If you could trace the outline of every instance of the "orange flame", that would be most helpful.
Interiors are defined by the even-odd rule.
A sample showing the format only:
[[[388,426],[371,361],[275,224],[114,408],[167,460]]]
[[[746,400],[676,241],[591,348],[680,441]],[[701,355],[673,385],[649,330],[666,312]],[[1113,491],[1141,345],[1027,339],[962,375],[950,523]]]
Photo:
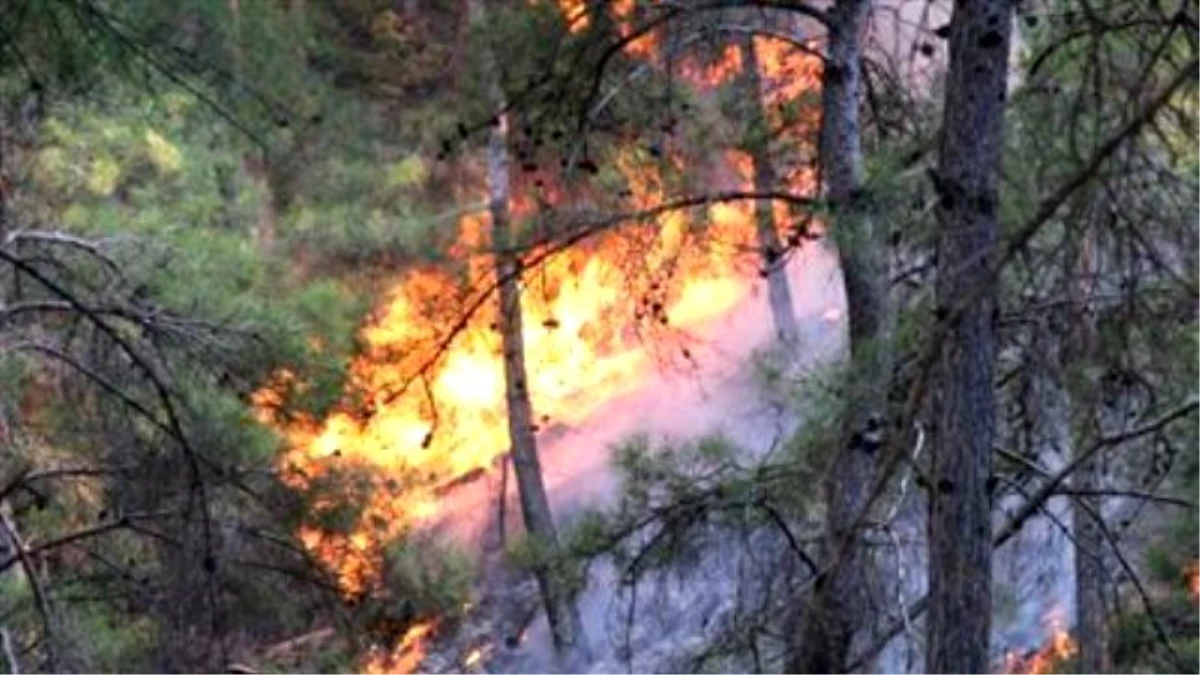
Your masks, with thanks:
[[[1184,572],[1184,576],[1187,589],[1190,598],[1195,602],[1200,600],[1200,560],[1194,559],[1187,564]]]
[[[570,33],[575,34],[585,32],[591,25],[591,17],[586,0],[555,0]],[[611,11],[611,16],[616,20],[618,35],[622,38],[630,38],[636,28],[634,13],[636,0],[613,0],[607,9]],[[623,48],[624,52],[631,57],[653,60],[658,52],[658,38],[653,30],[630,40]],[[529,0],[530,5],[536,5],[539,0]]]
[[[382,675],[390,673],[413,673],[426,655],[426,641],[437,625],[433,620],[415,624],[409,628],[393,648],[389,651],[376,648],[368,653],[362,665],[362,672],[372,675]]]
[[[819,92],[822,73],[822,62],[815,52],[795,43],[780,38],[757,36],[753,40],[756,58],[760,69],[760,76],[764,83],[764,95],[769,106],[777,106],[781,103],[797,99],[810,92]]]
[[[590,25],[590,18],[587,5],[586,0],[556,0],[562,14],[567,23],[569,32],[574,33],[581,32],[587,29]]]
[[[288,390],[304,387],[291,372],[282,371],[252,398],[259,418],[282,432],[289,446],[277,462],[285,483],[313,495],[312,518],[297,531],[301,543],[334,573],[347,596],[366,594],[380,579],[385,543],[439,515],[439,494],[461,478],[487,470],[509,449],[502,354],[495,303],[484,296],[494,275],[494,259],[487,254],[490,219],[484,214],[462,218],[458,239],[450,249],[459,269],[434,268],[409,271],[395,284],[361,335],[365,350],[351,363],[345,400],[326,419],[280,415]],[[752,204],[741,202],[662,213],[543,260],[523,274],[522,309],[528,388],[539,426],[581,422],[599,406],[638,387],[653,359],[642,340],[647,331],[689,330],[724,315],[750,293],[756,268]],[[769,102],[816,84],[819,62],[791,46],[770,39],[755,41],[765,79],[795,81],[763,93]],[[658,163],[648,167],[630,152],[613,161],[627,185],[627,206],[644,211],[662,204],[667,193]],[[720,61],[705,74],[715,82],[735,75],[741,64],[738,49],[726,49]],[[622,35],[630,35],[635,17],[634,0],[615,0],[611,7]],[[753,184],[748,157],[731,152],[726,157],[740,190]],[[557,0],[575,30],[586,28],[586,4],[578,0]],[[630,52],[653,59],[655,37],[651,32],[626,46]],[[814,174],[804,169],[786,178],[793,190],[812,192]],[[516,222],[532,215],[533,207],[518,200],[512,205]],[[787,223],[784,204],[778,203],[778,224]]]
[[[726,45],[718,58],[709,63],[699,65],[691,60],[685,61],[681,67],[681,73],[689,82],[698,87],[715,88],[725,83],[733,81],[738,77],[742,70],[742,59],[741,52],[737,45]]]
[[[462,281],[446,271],[429,269],[408,273],[390,292],[383,307],[361,334],[366,349],[351,365],[346,403],[322,422],[302,417],[284,421],[275,413],[285,398],[279,388],[296,384],[292,375],[284,372],[254,398],[260,418],[271,422],[285,434],[289,447],[279,460],[285,482],[298,490],[312,490],[342,469],[362,469],[362,494],[314,499],[314,521],[298,531],[303,544],[336,572],[347,595],[363,594],[378,580],[384,543],[438,514],[438,490],[466,474],[487,469],[509,448],[500,337],[495,329],[496,309],[489,304],[468,318],[450,343],[442,341],[444,327],[462,320]],[[548,259],[524,275],[523,318],[529,393],[540,423],[578,423],[605,402],[635,389],[652,362],[638,330],[625,328],[631,315],[642,331],[693,328],[727,313],[747,295],[752,285],[753,231],[749,204],[713,204],[702,227],[684,212],[669,212]],[[491,257],[477,251],[489,226],[485,216],[465,217],[457,250],[466,254],[469,278],[490,280]],[[628,157],[616,162],[627,177],[633,206],[643,210],[663,202],[661,180]],[[348,530],[315,525],[349,502],[364,505]]]
[[[1024,655],[1011,651],[1005,654],[1004,673],[1013,673],[1045,674],[1054,672],[1057,666],[1074,657],[1079,651],[1076,643],[1065,626],[1065,620],[1061,608],[1055,607],[1048,615],[1046,621],[1050,636],[1040,648]]]
[[[648,31],[629,41],[623,48],[626,54],[632,57],[652,61],[657,58],[658,48],[658,37],[656,31]],[[611,7],[613,15],[619,21],[618,30],[621,38],[630,38],[634,33],[635,29],[640,30],[636,25],[635,19],[636,0],[613,0]]]

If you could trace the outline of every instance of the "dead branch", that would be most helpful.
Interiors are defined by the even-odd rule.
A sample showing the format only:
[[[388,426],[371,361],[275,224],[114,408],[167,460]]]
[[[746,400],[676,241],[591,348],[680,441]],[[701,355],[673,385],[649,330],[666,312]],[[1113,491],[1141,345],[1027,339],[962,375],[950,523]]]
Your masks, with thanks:
[[[1076,500],[1076,505],[1083,507],[1089,518],[1093,520],[1104,537],[1119,564],[1133,585],[1140,600],[1144,611],[1154,630],[1158,640],[1169,654],[1175,668],[1182,672],[1189,669],[1174,647],[1142,582],[1136,571],[1128,561],[1121,550],[1118,541],[1108,527],[1101,515],[1085,500]]]
[[[1116,446],[1159,431],[1173,422],[1195,411],[1199,407],[1197,399],[1193,398],[1150,422],[1130,430],[1098,439],[1046,482],[1026,500],[1022,507],[994,537],[993,546],[998,548],[1018,533],[1028,519],[1040,511],[1044,502],[1059,492],[1058,488],[1073,472],[1103,449]],[[851,671],[857,670],[881,651],[897,635],[904,630],[905,622],[894,622],[880,632],[880,637],[863,651],[847,668]],[[907,618],[915,618],[927,609],[928,599],[927,594],[908,608]]]
[[[13,231],[6,237],[5,244],[19,244],[26,241],[55,244],[90,254],[118,277],[123,276],[120,266],[111,258],[103,253],[100,247],[96,242],[61,231],[26,230]]]
[[[8,672],[14,675],[21,675],[20,663],[15,652],[10,631],[6,628],[0,626],[0,648],[2,648],[5,655],[8,666]]]
[[[15,554],[4,559],[0,559],[0,574],[19,562],[24,566],[26,561],[54,549],[116,530],[126,528],[137,531],[133,524],[137,521],[155,520],[178,514],[172,511],[150,512],[125,514],[118,518],[102,524],[65,534],[30,547],[18,546]],[[10,537],[15,536],[15,531],[10,522],[4,524],[9,531]]]
[[[277,659],[299,649],[314,643],[324,642],[336,636],[335,630],[331,627],[326,627],[308,633],[273,644],[264,651],[264,658],[271,660]]]
[[[27,548],[10,516],[0,509],[0,522],[15,551],[14,555],[9,559],[14,562],[19,561],[23,569],[34,600],[34,604],[42,625],[45,648],[47,670],[54,672],[58,671],[56,654],[54,646],[55,642],[50,604],[36,569],[32,563],[31,550]],[[0,565],[1,573],[11,565]]]
[[[202,523],[202,543],[205,568],[210,580],[206,587],[210,609],[211,630],[215,636],[218,632],[218,601],[213,576],[216,570],[212,527],[209,519],[210,507],[208,489],[201,475],[201,455],[192,445],[186,434],[165,375],[113,326],[72,292],[23,258],[0,247],[0,258],[70,305],[93,326],[111,340],[118,348],[146,378],[164,410],[169,437],[173,438],[181,449],[190,474],[191,488],[188,498],[197,497],[204,517]]]
[[[936,346],[942,344],[946,335],[966,307],[971,306],[995,281],[1006,266],[1077,191],[1093,179],[1099,170],[1126,141],[1134,136],[1164,107],[1180,88],[1194,81],[1200,66],[1200,59],[1194,59],[1176,73],[1170,83],[1104,142],[1078,170],[1052,193],[1040,201],[1033,217],[1018,229],[992,267],[990,281],[964,294],[960,301],[937,326],[928,342],[936,347],[927,351],[910,385],[902,419],[912,419],[922,398],[939,352]],[[903,460],[905,454],[902,448],[892,447],[881,461],[876,478],[857,517],[846,531],[852,534],[860,530],[866,521],[875,502],[885,491],[899,462]],[[838,544],[827,568],[838,565],[853,545],[853,536],[847,536]],[[1025,518],[1037,512],[1037,504],[1032,504]],[[958,264],[965,267],[978,261],[966,260]],[[886,630],[888,641],[897,633]],[[1005,535],[1005,541],[1015,533],[1015,529]],[[1018,530],[1021,523],[1009,523],[1015,525]]]
[[[1200,507],[1199,503],[1187,499],[1167,496],[1148,492],[1133,490],[1101,489],[1089,489],[1085,490],[1075,489],[1059,489],[1055,494],[1073,497],[1098,496],[1104,496],[1121,497],[1176,506],[1194,510]]]
[[[13,492],[20,488],[26,480],[31,471],[31,467],[27,463],[17,468],[15,472],[0,485],[0,504]]]

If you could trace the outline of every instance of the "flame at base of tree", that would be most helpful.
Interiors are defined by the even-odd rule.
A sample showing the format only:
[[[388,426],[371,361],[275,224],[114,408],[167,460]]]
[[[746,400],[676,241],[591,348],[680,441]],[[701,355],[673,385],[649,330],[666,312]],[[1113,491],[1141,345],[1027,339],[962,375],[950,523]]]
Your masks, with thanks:
[[[1067,629],[1063,611],[1056,606],[1046,617],[1046,626],[1050,634],[1045,643],[1040,647],[1024,654],[1011,651],[1005,655],[1003,667],[1005,673],[1018,673],[1039,674],[1054,673],[1057,667],[1076,656],[1079,648]]]
[[[335,573],[346,596],[361,596],[379,580],[384,544],[439,515],[439,494],[460,479],[491,468],[509,446],[504,396],[505,385],[498,312],[494,298],[495,260],[489,253],[490,218],[474,214],[463,219],[450,253],[456,264],[411,271],[398,281],[361,335],[365,350],[353,361],[344,401],[324,420],[282,414],[289,390],[304,385],[285,371],[253,397],[259,417],[283,433],[289,446],[278,462],[284,482],[311,497],[313,517],[297,531],[302,544]],[[725,315],[750,294],[760,264],[751,202],[714,204],[645,218],[543,259],[544,250],[526,252],[526,260],[537,260],[522,273],[522,316],[529,390],[539,427],[581,422],[604,403],[640,387],[656,356],[648,350],[646,336],[678,335]],[[788,100],[819,89],[820,60],[780,39],[754,40],[766,89],[761,95],[772,116]],[[625,183],[617,209],[647,210],[661,206],[670,192],[665,174],[683,172],[685,161],[671,151],[664,162],[647,162],[634,150],[612,160],[620,181]],[[742,64],[737,48],[722,50],[713,64],[684,73],[703,91],[737,78]],[[753,190],[752,162],[743,153],[727,150],[722,187]],[[811,195],[816,182],[812,171],[792,166],[779,174],[793,192]],[[587,3],[564,0],[558,5],[574,33],[588,28]],[[538,228],[536,208],[517,189],[512,209],[519,227]],[[639,12],[633,2],[620,0],[611,6],[622,36],[632,30]],[[629,55],[654,62],[657,35],[651,31],[624,46]],[[796,246],[802,239],[784,204],[774,204],[781,238]],[[803,116],[793,120],[773,119],[779,129],[809,139],[819,120]]]
[[[459,481],[492,468],[509,447],[501,334],[495,296],[495,259],[490,250],[490,218],[484,213],[463,218],[447,264],[406,272],[361,332],[364,349],[349,366],[349,379],[342,402],[323,420],[285,412],[289,394],[305,384],[284,370],[252,398],[259,418],[282,433],[288,446],[277,462],[284,483],[310,497],[312,517],[296,532],[303,546],[333,573],[346,597],[361,597],[379,586],[387,543],[440,516],[440,497]],[[657,349],[728,314],[751,294],[762,267],[751,201],[710,204],[633,220],[564,251],[529,250],[520,281],[528,389],[539,427],[582,422],[602,405],[639,388],[662,356],[687,363],[696,357],[689,349]],[[777,40],[754,40],[767,88],[762,94],[777,129],[807,139],[819,120],[781,115],[786,100],[819,87],[820,61]],[[684,160],[668,148],[661,161],[647,162],[636,150],[621,154],[612,161],[622,187],[616,211],[660,208],[669,192],[664,173],[684,173]],[[364,667],[367,672],[408,672],[420,664],[433,622],[414,624],[391,650],[372,650]],[[729,46],[711,63],[684,65],[684,78],[702,88],[719,86],[741,74],[740,52]],[[730,149],[698,173],[733,177],[719,179],[722,189],[753,190],[753,164],[746,154]],[[780,238],[796,246],[820,227],[809,220],[800,228],[783,202],[773,204]],[[816,183],[811,169],[790,165],[777,173],[796,194],[811,195]],[[519,194],[511,205],[519,237],[539,227],[536,209]],[[657,35],[650,31],[624,44],[627,55],[651,61],[657,57]],[[611,6],[621,35],[632,37],[636,4],[619,0]],[[575,32],[588,28],[586,3],[564,1],[559,4]]]
[[[361,671],[370,675],[383,675],[389,673],[414,673],[426,655],[426,642],[437,627],[436,621],[429,620],[417,623],[410,627],[391,650],[375,648],[368,652],[361,666]]]
[[[487,253],[488,218],[477,215],[463,220],[458,270],[426,269],[406,274],[361,335],[366,350],[351,364],[345,402],[324,420],[279,414],[295,378],[284,372],[254,397],[259,416],[284,434],[289,446],[278,462],[285,483],[311,496],[313,517],[298,533],[303,545],[335,571],[347,596],[362,594],[378,580],[384,544],[439,515],[438,494],[461,477],[490,468],[509,447],[502,348],[493,293],[494,261]],[[522,276],[523,327],[529,390],[539,426],[582,422],[599,406],[639,387],[656,362],[649,337],[672,339],[728,313],[750,294],[757,265],[750,203],[736,203],[662,214],[645,223],[635,223],[530,266]],[[657,185],[631,177],[634,204],[642,210],[663,202]]]

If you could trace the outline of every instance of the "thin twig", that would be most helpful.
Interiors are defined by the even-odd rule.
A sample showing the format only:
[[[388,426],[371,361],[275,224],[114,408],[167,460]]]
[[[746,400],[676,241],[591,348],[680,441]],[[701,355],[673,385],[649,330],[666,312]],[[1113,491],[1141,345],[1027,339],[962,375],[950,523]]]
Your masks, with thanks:
[[[1041,504],[1059,492],[1058,487],[1080,466],[1104,448],[1116,446],[1159,431],[1171,423],[1197,410],[1198,402],[1193,398],[1148,423],[1133,429],[1099,439],[1052,477],[1024,503],[1022,507],[993,539],[993,547],[1000,547],[1020,530],[1027,520],[1041,509]],[[863,651],[848,667],[848,671],[855,671],[881,651],[897,635],[904,630],[905,622],[899,621],[891,624],[880,633],[880,637]],[[928,594],[910,606],[907,613],[909,617],[915,618],[925,611],[928,605]]]
[[[8,670],[11,675],[21,675],[21,670],[19,661],[15,652],[10,631],[6,628],[0,626],[0,647],[2,647],[8,666]]]
[[[15,550],[12,560],[20,562],[23,569],[33,597],[35,606],[42,624],[45,645],[46,665],[48,672],[58,672],[57,658],[54,647],[55,641],[52,623],[52,615],[49,601],[32,561],[30,553],[7,512],[0,511],[0,524],[4,527],[7,537]],[[1,566],[1,573],[8,566]]]

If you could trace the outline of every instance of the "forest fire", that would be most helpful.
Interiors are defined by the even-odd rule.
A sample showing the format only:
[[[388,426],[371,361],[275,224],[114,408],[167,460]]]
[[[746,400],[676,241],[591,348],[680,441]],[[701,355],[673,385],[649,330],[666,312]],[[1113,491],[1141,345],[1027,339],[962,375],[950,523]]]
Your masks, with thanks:
[[[439,268],[410,271],[396,284],[361,335],[365,350],[351,365],[345,401],[324,420],[279,415],[287,387],[297,385],[286,372],[254,396],[258,414],[284,434],[289,445],[278,464],[289,486],[314,495],[314,519],[299,530],[300,541],[333,571],[347,597],[363,594],[378,580],[384,544],[439,513],[438,491],[466,474],[489,469],[508,448],[500,335],[496,329],[496,308],[483,297],[490,293],[494,261],[486,254],[490,225],[484,213],[462,219],[458,241],[450,250],[460,263],[458,273]],[[727,313],[749,294],[757,264],[751,202],[735,202],[657,215],[541,261],[524,275],[523,322],[531,398],[540,426],[578,423],[602,404],[637,388],[655,359],[643,338],[650,333],[679,335]],[[641,164],[631,154],[615,161],[627,184],[627,205],[642,211],[662,204],[666,196],[658,167]],[[751,190],[749,158],[732,151],[725,156],[738,189]],[[344,515],[347,504],[362,507],[349,526],[330,527],[320,524]],[[512,204],[517,217],[532,215],[532,208],[519,199]],[[803,174],[792,189],[811,189],[812,174]],[[777,207],[781,227],[789,221],[781,203]],[[720,71],[734,77],[734,67]]]
[[[477,212],[460,220],[458,239],[450,249],[455,265],[409,271],[396,283],[360,335],[365,348],[350,366],[344,401],[325,420],[282,414],[288,388],[303,386],[285,372],[253,397],[259,417],[284,435],[288,447],[277,462],[287,485],[312,496],[312,518],[297,531],[301,543],[334,573],[345,596],[354,598],[373,590],[380,580],[386,543],[441,516],[439,496],[459,480],[491,469],[509,448],[501,340],[492,289],[495,260],[489,253],[490,218]],[[670,211],[634,221],[549,257],[537,248],[525,254],[532,263],[522,277],[523,329],[530,395],[539,427],[582,422],[603,404],[639,388],[661,355],[654,348],[727,314],[749,296],[759,267],[752,202],[743,201]],[[637,211],[658,207],[668,198],[661,170],[629,153],[613,160],[625,183],[623,206]],[[426,622],[413,625],[392,650],[371,652],[365,672],[408,672],[419,663],[434,624]],[[741,58],[735,48],[704,71],[703,84],[713,86],[737,76]],[[750,158],[732,151],[724,159],[737,190],[753,189]],[[517,221],[535,215],[534,208],[518,195],[511,204]],[[811,173],[788,176],[792,189],[812,190]],[[786,238],[791,217],[779,202],[777,224]],[[575,17],[583,3],[560,4],[568,17]],[[618,16],[627,16],[633,3],[617,3]],[[586,26],[586,15],[572,22],[572,31]],[[670,352],[693,358],[685,348]]]
[[[436,628],[436,622],[427,621],[417,623],[410,627],[392,650],[375,649],[368,654],[362,665],[362,672],[372,675],[381,675],[387,673],[409,673],[414,671],[425,655],[425,641]]]
[[[1012,650],[1004,656],[1004,673],[1019,673],[1042,674],[1055,672],[1055,668],[1076,655],[1078,651],[1077,645],[1067,629],[1065,619],[1061,608],[1054,608],[1047,617],[1046,623],[1050,636],[1042,646],[1032,651],[1022,654]]]
[[[1192,560],[1187,565],[1184,572],[1184,577],[1187,590],[1190,598],[1195,602],[1200,600],[1200,560]]]
[[[361,331],[366,350],[351,366],[346,405],[323,421],[301,418],[280,422],[273,407],[282,400],[277,390],[267,388],[255,398],[263,418],[278,426],[290,444],[279,463],[285,480],[294,488],[314,491],[343,470],[363,469],[366,489],[362,511],[349,531],[331,531],[307,524],[299,533],[302,543],[335,570],[347,595],[363,593],[377,578],[383,544],[438,513],[437,489],[466,474],[489,467],[508,447],[500,341],[494,308],[483,308],[466,318],[450,299],[464,296],[459,280],[444,272],[424,270],[408,274],[394,289],[372,322]],[[524,330],[532,402],[542,424],[576,424],[602,403],[635,388],[654,358],[641,339],[646,331],[682,331],[728,312],[750,291],[753,258],[736,252],[751,250],[753,232],[746,206],[727,205],[709,210],[703,245],[698,245],[693,223],[682,213],[665,214],[648,227],[606,236],[589,247],[561,254],[530,270],[524,281]],[[487,219],[474,216],[463,221],[463,249],[482,243]],[[651,184],[633,182],[633,200],[644,208],[662,199]],[[489,280],[490,257],[480,254],[468,259],[469,278]],[[318,516],[343,506],[333,497],[319,497],[313,507]],[[462,319],[465,323],[448,344],[438,331]],[[643,330],[626,329],[632,321]]]

